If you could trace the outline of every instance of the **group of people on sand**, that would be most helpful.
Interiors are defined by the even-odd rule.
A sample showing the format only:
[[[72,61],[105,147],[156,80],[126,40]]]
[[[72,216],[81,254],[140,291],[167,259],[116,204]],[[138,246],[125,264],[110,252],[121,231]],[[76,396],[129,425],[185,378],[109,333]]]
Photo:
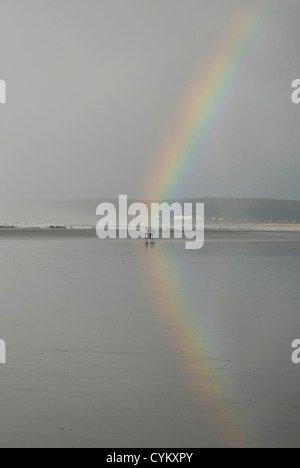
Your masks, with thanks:
[[[146,239],[152,239],[154,236],[154,229],[153,231],[152,227],[145,227],[147,232],[146,233]]]

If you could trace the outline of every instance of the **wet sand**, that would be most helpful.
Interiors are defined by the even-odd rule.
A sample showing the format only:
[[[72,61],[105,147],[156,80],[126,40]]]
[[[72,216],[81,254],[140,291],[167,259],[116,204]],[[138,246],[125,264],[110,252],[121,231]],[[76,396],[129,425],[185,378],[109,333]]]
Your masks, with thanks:
[[[2,296],[0,336],[7,343],[7,364],[0,366],[0,447],[232,447],[298,447],[300,424],[299,368],[291,363],[291,342],[300,336],[300,298],[299,289],[300,267],[300,235],[296,233],[218,232],[207,233],[205,246],[201,251],[186,252],[182,241],[165,241],[153,243],[126,241],[99,241],[92,231],[6,231],[0,231],[0,276]]]

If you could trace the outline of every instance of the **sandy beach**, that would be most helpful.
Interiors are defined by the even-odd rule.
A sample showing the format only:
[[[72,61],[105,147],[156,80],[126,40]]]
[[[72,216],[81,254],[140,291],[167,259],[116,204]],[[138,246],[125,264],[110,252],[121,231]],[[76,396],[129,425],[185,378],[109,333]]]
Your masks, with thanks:
[[[15,232],[0,232],[2,302],[0,336],[7,343],[7,364],[1,366],[0,447],[228,447],[299,446],[300,410],[298,367],[291,363],[291,342],[299,336],[299,308],[300,238],[297,233],[236,233],[217,232],[207,233],[205,248],[192,253],[185,251],[183,241],[171,241],[151,243],[128,241],[99,241],[91,231]]]

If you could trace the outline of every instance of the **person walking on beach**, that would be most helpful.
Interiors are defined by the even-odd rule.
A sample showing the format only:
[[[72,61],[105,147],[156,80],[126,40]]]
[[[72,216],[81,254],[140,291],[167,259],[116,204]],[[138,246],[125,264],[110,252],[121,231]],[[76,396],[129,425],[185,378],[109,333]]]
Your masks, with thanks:
[[[151,227],[146,227],[147,232],[146,237],[147,235],[147,239],[152,239],[154,231],[153,230]]]

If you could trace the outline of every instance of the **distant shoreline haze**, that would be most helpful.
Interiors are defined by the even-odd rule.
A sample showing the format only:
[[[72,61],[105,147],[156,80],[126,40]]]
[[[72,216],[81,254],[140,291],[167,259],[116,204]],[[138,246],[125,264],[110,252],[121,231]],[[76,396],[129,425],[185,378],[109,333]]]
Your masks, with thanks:
[[[100,198],[93,200],[28,200],[0,201],[0,227],[22,227],[26,226],[59,227],[73,226],[78,227],[95,227],[99,219],[96,215],[96,209],[99,203],[106,201],[115,202],[117,207],[117,200]],[[183,204],[189,201],[205,203],[205,222],[206,226],[212,225],[249,224],[300,224],[300,201],[256,199],[205,198],[176,200]],[[129,200],[130,203],[141,200]],[[150,205],[150,201],[145,203]]]

